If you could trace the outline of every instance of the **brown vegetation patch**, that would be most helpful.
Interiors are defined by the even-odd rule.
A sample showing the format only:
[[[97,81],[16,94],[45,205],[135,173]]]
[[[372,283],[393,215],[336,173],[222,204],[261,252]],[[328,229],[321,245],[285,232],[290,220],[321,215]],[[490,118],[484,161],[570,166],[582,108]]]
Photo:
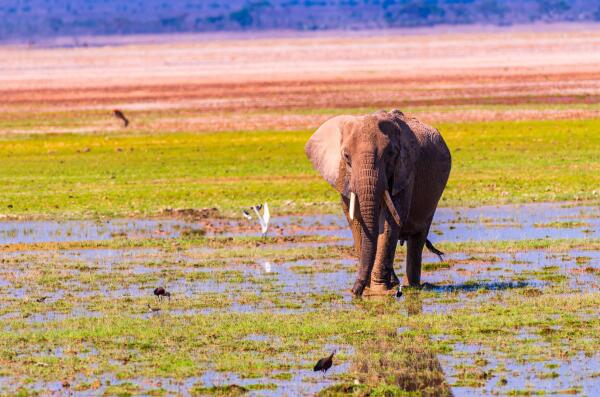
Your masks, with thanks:
[[[373,385],[380,384],[384,380],[395,385],[401,390],[407,392],[415,392],[423,396],[448,396],[452,395],[450,388],[445,379],[444,373],[435,353],[430,349],[430,341],[424,336],[410,336],[389,332],[375,338],[366,345],[358,349],[353,366],[353,370],[362,383]]]
[[[196,209],[192,208],[180,209],[165,208],[161,214],[169,217],[178,218],[190,219],[194,220],[212,218],[220,218],[220,213],[218,209],[213,207],[214,208],[208,208]]]

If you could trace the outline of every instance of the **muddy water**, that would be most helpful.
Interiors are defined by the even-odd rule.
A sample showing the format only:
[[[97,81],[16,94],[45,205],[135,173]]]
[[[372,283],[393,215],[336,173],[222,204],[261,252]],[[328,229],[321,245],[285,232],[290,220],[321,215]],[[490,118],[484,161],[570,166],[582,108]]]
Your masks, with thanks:
[[[474,208],[438,208],[430,234],[431,241],[462,241],[511,240],[545,238],[600,238],[600,207],[551,203],[521,205],[489,206]],[[261,236],[260,227],[256,219],[246,220],[240,216],[240,220],[204,220],[199,222],[180,220],[121,219],[98,221],[8,221],[0,222],[0,245],[23,243],[64,242],[95,240],[106,240],[116,237],[139,238],[167,238],[178,237],[187,231],[201,230],[208,235],[241,236]],[[326,235],[349,239],[351,237],[344,215],[333,215],[272,217],[269,235]]]

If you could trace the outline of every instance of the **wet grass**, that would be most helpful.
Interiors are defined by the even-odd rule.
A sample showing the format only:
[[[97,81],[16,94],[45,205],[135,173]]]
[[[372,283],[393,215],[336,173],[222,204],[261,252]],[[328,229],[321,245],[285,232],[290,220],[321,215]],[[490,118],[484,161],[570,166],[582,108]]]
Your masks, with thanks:
[[[153,215],[168,207],[216,207],[227,215],[238,213],[239,208],[254,204],[256,200],[268,200],[275,214],[337,211],[338,198],[333,190],[315,174],[304,154],[303,147],[312,131],[270,131],[203,133],[138,134],[134,129],[129,135],[115,134],[79,135],[73,134],[4,136],[0,138],[0,180],[5,187],[0,194],[0,212],[9,216],[74,218],[104,216]],[[454,166],[449,185],[442,200],[444,206],[515,202],[577,200],[598,200],[600,138],[594,133],[600,126],[596,119],[551,121],[459,123],[442,123],[438,125],[453,152]]]
[[[310,371],[314,360],[322,355],[324,347],[332,343],[336,345],[357,344],[372,337],[382,328],[393,329],[402,321],[392,313],[372,317],[365,309],[359,307],[348,310],[319,310],[301,314],[243,313],[202,314],[179,316],[159,313],[148,318],[131,317],[115,311],[105,310],[101,319],[81,317],[60,321],[49,321],[44,324],[29,324],[21,320],[13,319],[6,322],[5,330],[0,333],[0,349],[5,365],[0,371],[0,376],[14,376],[26,385],[29,379],[44,381],[67,379],[78,389],[92,388],[92,382],[79,384],[74,380],[79,373],[89,374],[91,380],[103,373],[114,373],[117,379],[160,378],[185,379],[200,376],[209,369],[225,373],[233,373],[243,379],[258,379],[261,383],[280,371]],[[245,339],[258,333],[267,337],[266,341],[253,341]],[[335,358],[339,364],[349,358],[342,352]],[[55,356],[57,351],[61,352],[60,357]]]
[[[1,291],[0,376],[12,379],[0,393],[20,390],[27,395],[48,382],[67,382],[72,390],[113,394],[169,394],[166,380],[161,387],[146,380],[165,379],[175,383],[186,382],[190,394],[226,395],[268,385],[270,389],[289,382],[320,385],[322,395],[352,394],[357,395],[448,395],[449,385],[439,360],[440,355],[453,357],[463,364],[450,366],[457,372],[450,383],[480,389],[493,380],[508,378],[506,388],[511,388],[509,363],[536,361],[551,364],[578,356],[593,357],[600,336],[600,323],[594,312],[600,303],[598,293],[571,290],[568,280],[574,275],[561,269],[565,259],[577,266],[592,267],[593,258],[580,265],[580,255],[571,255],[563,251],[585,248],[598,249],[598,241],[487,242],[483,253],[432,264],[429,272],[450,272],[449,268],[485,263],[500,270],[506,250],[525,251],[533,247],[547,253],[535,270],[526,269],[505,276],[519,283],[497,285],[491,282],[473,280],[470,285],[404,290],[404,297],[352,301],[345,286],[333,286],[324,292],[314,286],[321,277],[342,272],[351,280],[355,262],[340,260],[340,255],[352,257],[348,246],[308,247],[289,246],[287,241],[275,238],[255,251],[249,248],[256,244],[255,238],[181,238],[171,241],[176,248],[145,251],[124,258],[79,256],[54,249],[11,254],[0,261],[0,279],[6,282]],[[317,359],[337,346],[334,368],[345,365],[349,368],[341,373],[313,374],[311,369]],[[484,351],[477,360],[465,363],[460,345],[479,345]],[[263,270],[260,263],[269,260],[276,269],[288,265],[290,280]],[[446,244],[448,252],[476,252],[480,243]],[[172,299],[159,301],[151,293],[156,285],[166,285],[174,294]],[[214,372],[235,377],[215,385],[202,380]],[[214,246],[214,251],[196,251],[198,247]],[[530,287],[531,280],[543,280],[544,284]],[[554,378],[543,373],[540,381]],[[148,306],[161,310],[150,313]],[[600,277],[592,271],[588,277]]]
[[[181,237],[163,238],[131,238],[119,236],[108,240],[91,240],[87,241],[18,243],[0,245],[0,252],[39,251],[48,251],[78,249],[115,249],[156,248],[173,251],[196,247],[208,249],[205,254],[194,254],[198,257],[231,258],[239,256],[251,260],[259,257],[287,261],[291,260],[325,258],[335,253],[340,254],[346,257],[353,254],[353,248],[339,237],[312,235],[280,236],[267,237],[245,236],[225,237],[219,236],[209,237],[202,235],[186,235]],[[544,238],[540,239],[447,242],[435,243],[445,252],[468,252],[472,254],[490,253],[499,251],[510,252],[537,249],[559,252],[571,249],[594,250],[600,249],[600,239],[594,238],[566,239],[555,239]],[[311,247],[295,246],[304,243],[321,243],[321,246]],[[582,256],[581,263],[586,263],[586,259]],[[283,254],[282,258],[276,258],[277,254]],[[397,255],[398,260],[402,260],[402,255]],[[434,267],[439,264],[427,264]]]
[[[588,227],[591,225],[590,224],[586,222],[568,221],[558,221],[554,222],[542,223],[537,223],[533,224],[533,227],[542,228],[577,228]]]

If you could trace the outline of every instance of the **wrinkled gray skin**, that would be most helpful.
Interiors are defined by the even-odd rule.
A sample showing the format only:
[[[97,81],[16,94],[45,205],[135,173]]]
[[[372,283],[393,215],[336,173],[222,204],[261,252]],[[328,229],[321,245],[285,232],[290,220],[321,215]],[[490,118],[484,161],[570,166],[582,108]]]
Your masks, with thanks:
[[[392,267],[398,239],[408,241],[405,282],[412,286],[420,286],[422,252],[438,202],[446,185],[451,166],[450,153],[439,131],[395,110],[389,112],[381,111],[363,116],[337,116],[325,122],[311,137],[304,148],[315,169],[342,195],[342,205],[352,231],[357,255],[359,260],[358,273],[352,292],[357,296],[364,294],[388,294],[399,281]],[[400,219],[398,224],[383,200],[385,190],[390,193],[394,207]],[[351,192],[355,193],[357,201],[354,220],[350,219],[348,212]]]

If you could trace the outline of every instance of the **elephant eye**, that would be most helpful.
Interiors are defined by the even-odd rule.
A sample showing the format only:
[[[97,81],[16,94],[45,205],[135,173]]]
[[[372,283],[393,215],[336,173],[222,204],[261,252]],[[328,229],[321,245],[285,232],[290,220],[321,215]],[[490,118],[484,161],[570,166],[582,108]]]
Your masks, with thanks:
[[[345,162],[349,165],[351,164],[350,158],[349,154],[345,151],[343,151],[343,157]]]

